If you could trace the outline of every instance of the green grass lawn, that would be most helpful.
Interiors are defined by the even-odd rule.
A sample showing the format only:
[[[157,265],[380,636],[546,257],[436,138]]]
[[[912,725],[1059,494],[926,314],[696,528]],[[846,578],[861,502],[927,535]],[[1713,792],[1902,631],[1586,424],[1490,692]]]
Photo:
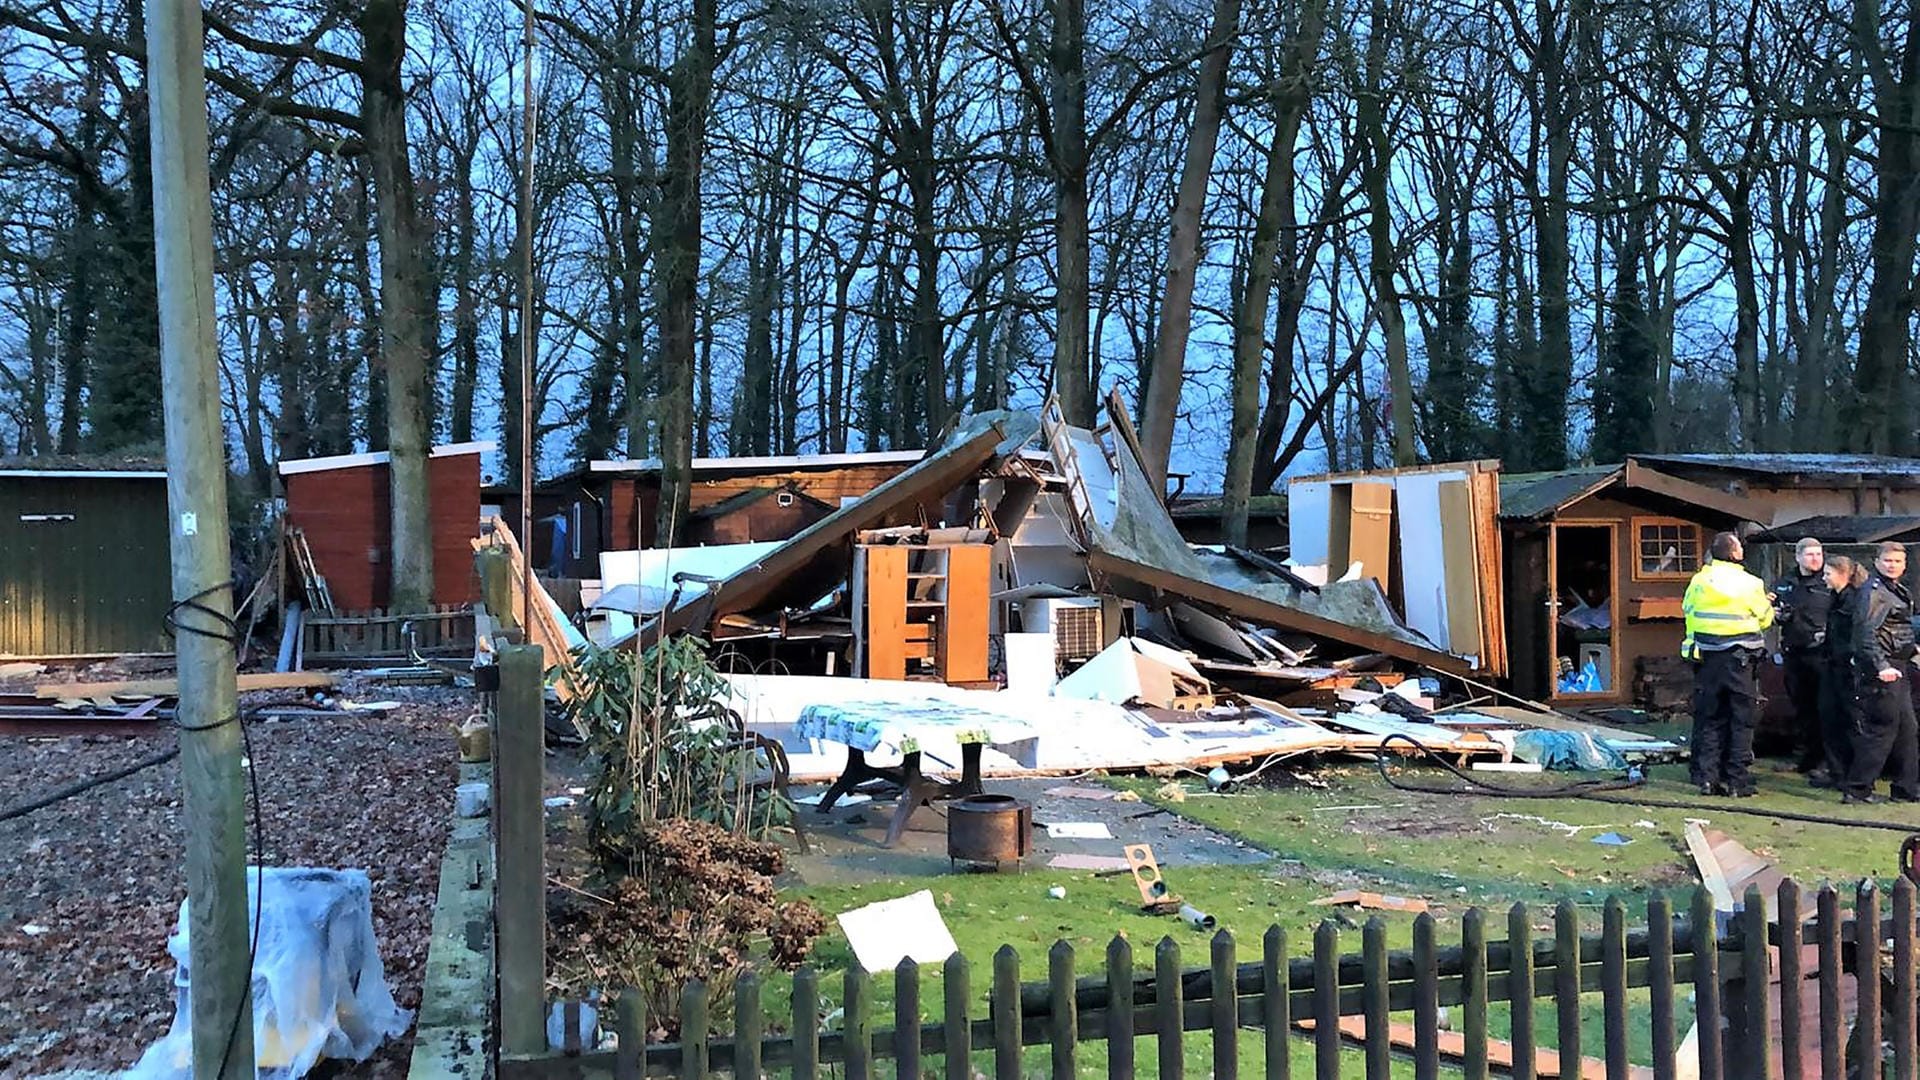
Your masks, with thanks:
[[[1329,918],[1340,931],[1342,952],[1359,952],[1362,925],[1373,913],[1313,906],[1310,901],[1346,886],[1427,898],[1431,903],[1441,945],[1458,942],[1461,918],[1472,905],[1488,909],[1488,938],[1505,939],[1507,908],[1517,901],[1537,906],[1535,932],[1551,935],[1552,902],[1565,897],[1580,906],[1584,930],[1596,932],[1606,896],[1627,900],[1630,926],[1644,918],[1646,896],[1659,888],[1683,911],[1697,880],[1682,837],[1686,818],[1703,817],[1812,887],[1828,879],[1848,890],[1862,876],[1893,877],[1901,833],[1845,825],[1808,823],[1724,811],[1639,808],[1572,799],[1414,794],[1388,787],[1370,766],[1315,769],[1312,781],[1208,797],[1193,780],[1183,802],[1161,795],[1165,781],[1128,777],[1109,781],[1159,806],[1247,841],[1277,856],[1273,863],[1251,866],[1168,865],[1167,882],[1234,936],[1240,962],[1259,959],[1262,935],[1274,924],[1285,930],[1291,956],[1311,955],[1313,929]],[[1055,871],[1036,865],[1023,873],[950,875],[886,882],[795,889],[828,914],[929,888],[971,971],[973,1016],[984,1015],[995,950],[1010,944],[1019,955],[1023,982],[1045,981],[1050,947],[1058,940],[1072,945],[1075,971],[1085,977],[1103,972],[1108,944],[1118,935],[1130,942],[1136,968],[1150,968],[1157,943],[1171,937],[1188,969],[1208,963],[1210,937],[1171,918],[1143,915],[1131,877]],[[1773,772],[1762,766],[1759,798],[1724,804],[1745,810],[1823,814],[1842,820],[1920,821],[1910,806],[1842,807],[1833,792],[1810,790],[1796,774]],[[839,971],[855,962],[844,935],[832,924],[814,954],[828,1011],[840,1004]],[[1655,799],[1698,801],[1681,766],[1662,766],[1640,792]],[[1651,1060],[1651,1035],[1643,993],[1631,996],[1629,1036],[1635,1061]],[[1210,1035],[1198,1031],[1183,1041],[1187,1071],[1203,1077],[1213,1068]],[[892,1028],[895,993],[891,973],[874,977],[874,1029]],[[1589,1056],[1601,1046],[1603,1018],[1598,994],[1583,998],[1583,1042]],[[930,1022],[942,1015],[940,972],[922,971],[921,1015]],[[1094,1041],[1079,1046],[1075,1070],[1081,1075],[1105,1075],[1106,1047]],[[1410,947],[1413,916],[1380,912],[1391,949]],[[1535,1002],[1538,1038],[1547,1047],[1557,1042],[1553,1002]],[[1263,1050],[1259,1032],[1240,1033],[1242,1067],[1257,1073]],[[768,985],[770,1011],[791,1015],[785,978]],[[1049,1050],[1036,1046],[1023,1058],[1027,1075],[1045,1075]],[[1143,1038],[1135,1049],[1140,1073],[1154,1070],[1155,1043]],[[1564,775],[1490,778],[1512,786],[1562,783]],[[1511,1016],[1498,1004],[1490,1010],[1490,1035],[1506,1037]],[[1453,782],[1437,769],[1395,774],[1430,786]],[[1633,839],[1626,847],[1595,845],[1592,836],[1611,829]],[[1295,1071],[1309,1067],[1311,1045],[1295,1043]],[[1347,1053],[1341,1075],[1363,1075],[1359,1053]],[[1682,987],[1680,1035],[1691,1020]],[[991,1072],[991,1058],[976,1051],[975,1068]],[[1065,899],[1047,897],[1054,884],[1066,887]]]

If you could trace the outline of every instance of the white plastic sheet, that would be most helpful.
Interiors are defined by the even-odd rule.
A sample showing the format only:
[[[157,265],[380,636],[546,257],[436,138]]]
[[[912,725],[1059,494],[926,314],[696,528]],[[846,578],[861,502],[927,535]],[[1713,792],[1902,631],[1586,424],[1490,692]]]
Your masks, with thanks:
[[[253,1021],[257,1076],[288,1080],[305,1075],[321,1057],[364,1062],[385,1039],[405,1033],[412,1015],[396,1005],[386,981],[372,922],[369,879],[365,871],[269,867],[262,874],[248,867],[249,918],[258,904],[259,933],[252,974]],[[188,906],[184,901],[167,949],[176,961],[176,1015],[170,1030],[125,1074],[126,1080],[187,1080],[192,1076]]]

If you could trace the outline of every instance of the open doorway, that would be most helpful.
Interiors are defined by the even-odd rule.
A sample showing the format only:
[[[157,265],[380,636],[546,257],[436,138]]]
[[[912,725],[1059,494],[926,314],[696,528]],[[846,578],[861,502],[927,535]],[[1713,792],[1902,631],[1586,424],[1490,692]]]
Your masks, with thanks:
[[[1618,578],[1616,525],[1609,523],[1556,523],[1553,528],[1550,565],[1551,611],[1553,618],[1551,683],[1554,697],[1617,697],[1617,590]]]

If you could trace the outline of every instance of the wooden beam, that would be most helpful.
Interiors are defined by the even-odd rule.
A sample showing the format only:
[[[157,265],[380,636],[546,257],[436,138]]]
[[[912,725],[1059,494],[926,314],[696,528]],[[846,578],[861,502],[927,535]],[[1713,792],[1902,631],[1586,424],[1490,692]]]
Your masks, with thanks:
[[[1088,566],[1095,574],[1134,582],[1157,593],[1163,593],[1256,623],[1295,631],[1342,642],[1369,651],[1381,653],[1457,676],[1472,670],[1462,658],[1392,636],[1343,623],[1205,581],[1187,577],[1156,567],[1096,550],[1088,553]]]
[[[1761,511],[1749,499],[1657,471],[1630,459],[1625,468],[1624,486],[1629,489],[1646,491],[1720,513],[1740,521],[1761,521]]]
[[[666,613],[649,626],[662,626],[667,634],[693,629],[695,620],[714,621],[725,615],[752,610],[798,582],[810,600],[826,593],[835,581],[845,580],[845,565],[824,576],[807,574],[812,564],[841,545],[848,545],[859,530],[877,527],[896,514],[910,510],[931,498],[942,498],[978,472],[991,458],[1005,434],[995,423],[958,445],[949,445],[881,485],[856,503],[840,508],[769,553],[766,558],[721,582],[704,598]],[[654,640],[651,632],[636,635],[627,643],[643,645]],[[809,576],[817,577],[818,591],[806,584]]]
[[[179,696],[178,679],[156,679],[85,683],[49,683],[36,685],[35,696],[42,699],[88,699],[100,697],[129,696],[152,698],[169,698]],[[324,673],[295,672],[279,673],[244,674],[237,677],[237,691],[328,689],[336,684],[336,677]]]

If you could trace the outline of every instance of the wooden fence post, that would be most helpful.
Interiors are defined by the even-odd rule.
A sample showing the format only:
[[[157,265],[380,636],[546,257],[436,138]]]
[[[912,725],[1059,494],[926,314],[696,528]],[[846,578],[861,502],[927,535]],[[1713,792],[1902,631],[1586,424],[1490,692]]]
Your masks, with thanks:
[[[1649,970],[1648,981],[1654,1080],[1675,1080],[1677,1068],[1676,1055],[1674,955],[1672,909],[1670,899],[1663,893],[1656,892],[1648,898],[1647,915]]]
[[[1780,938],[1780,1011],[1782,1080],[1806,1080],[1802,1066],[1805,1043],[1803,1016],[1804,965],[1802,959],[1804,915],[1800,888],[1792,878],[1781,880],[1777,893],[1777,907]]]
[[[1330,919],[1323,920],[1316,928],[1314,942],[1314,987],[1312,997],[1314,1016],[1315,1056],[1315,1080],[1340,1080],[1341,1037],[1338,1028],[1339,1014],[1339,933],[1337,925]]]
[[[1133,960],[1129,939],[1116,934],[1107,948],[1106,976],[1108,996],[1107,1008],[1108,1074],[1110,1080],[1131,1080],[1135,1069]]]
[[[1894,1080],[1916,1080],[1916,1035],[1915,904],[1916,898],[1914,883],[1903,876],[1895,881],[1892,909],[1893,921],[1893,1000],[1888,1004],[1893,1028],[1890,1033],[1894,1047]]]
[[[1183,988],[1181,978],[1179,945],[1168,935],[1157,946],[1155,956],[1155,1008],[1159,1077],[1163,1080],[1181,1080],[1184,1074]]]
[[[1415,1080],[1437,1080],[1439,1068],[1438,1037],[1438,967],[1435,920],[1430,912],[1421,912],[1413,923],[1413,986],[1414,1060]]]
[[[1583,1053],[1580,1020],[1580,977],[1581,947],[1578,909],[1570,899],[1562,899],[1555,909],[1555,960],[1554,977],[1558,1043],[1557,1053],[1563,1075],[1579,1076]]]
[[[750,970],[740,974],[735,987],[735,1019],[732,1072],[737,1077],[757,1078],[761,1075],[762,1043],[764,1031],[761,984],[757,974]]]
[[[1365,1063],[1367,1080],[1391,1080],[1391,1034],[1389,1029],[1388,966],[1385,921],[1376,915],[1369,918],[1363,928],[1362,974],[1363,978],[1362,998],[1365,1027]]]
[[[956,950],[944,963],[943,998],[945,1027],[943,1053],[946,1080],[972,1080],[971,1044],[969,965],[964,955]]]
[[[1289,1080],[1290,1072],[1289,1042],[1290,1038],[1290,972],[1286,933],[1279,925],[1272,925],[1265,934],[1263,942],[1262,983],[1262,1014],[1264,1027],[1266,1080]]]
[[[1882,968],[1880,925],[1880,896],[1874,880],[1868,877],[1858,886],[1854,916],[1854,972],[1858,989],[1857,1017],[1853,1041],[1860,1056],[1856,1064],[1859,1074],[1866,1077],[1878,1077],[1882,1071],[1880,1059],[1884,1033],[1881,978]]]
[[[1734,1063],[1740,1077],[1755,1080],[1774,1080],[1771,1051],[1771,969],[1769,959],[1768,921],[1763,893],[1757,885],[1748,885],[1739,919],[1741,946],[1741,973],[1740,1024],[1733,1033],[1735,1045],[1739,1048],[1739,1060]]]
[[[818,1003],[818,973],[810,966],[803,966],[794,975],[792,987],[793,1055],[792,1080],[815,1080],[818,1071],[820,1018]]]
[[[1725,1080],[1725,1068],[1721,977],[1718,959],[1718,939],[1715,904],[1712,895],[1704,886],[1696,889],[1691,907],[1693,969],[1698,1030],[1699,1080]]]
[[[1842,1014],[1843,943],[1838,891],[1828,883],[1817,893],[1817,920],[1816,925],[1819,972],[1821,1080],[1844,1080],[1845,1018]]]
[[[895,971],[895,1020],[892,1038],[897,1080],[919,1080],[922,1070],[920,1036],[920,980],[918,963],[909,955],[899,961]]]
[[[1536,1045],[1534,1003],[1534,972],[1531,914],[1526,904],[1516,903],[1509,909],[1508,926],[1509,965],[1506,990],[1511,1009],[1512,1077],[1516,1080],[1536,1080]]]
[[[1463,995],[1462,1017],[1465,1036],[1463,1071],[1466,1080],[1488,1080],[1488,1045],[1487,1026],[1489,997],[1485,919],[1485,914],[1480,907],[1472,907],[1464,914],[1462,926],[1463,954]]]
[[[510,646],[498,651],[501,682],[498,705],[493,801],[496,821],[498,907],[496,920],[499,958],[501,1049],[510,1054],[533,1054],[545,1051],[545,891],[543,781],[544,769],[543,654],[537,646]]]
[[[1011,945],[1003,945],[994,955],[990,1013],[994,1037],[996,1080],[1021,1080],[1022,1075],[1020,1058],[1023,1041],[1018,955]]]
[[[1052,1073],[1056,1080],[1074,1080],[1076,1073],[1077,1032],[1076,985],[1074,969],[1074,951],[1072,945],[1064,939],[1055,943],[1049,952],[1050,1021]]]
[[[1238,1028],[1237,964],[1234,939],[1229,931],[1220,928],[1211,941],[1213,1064],[1212,1077],[1216,1080],[1238,1080],[1237,1034]]]

